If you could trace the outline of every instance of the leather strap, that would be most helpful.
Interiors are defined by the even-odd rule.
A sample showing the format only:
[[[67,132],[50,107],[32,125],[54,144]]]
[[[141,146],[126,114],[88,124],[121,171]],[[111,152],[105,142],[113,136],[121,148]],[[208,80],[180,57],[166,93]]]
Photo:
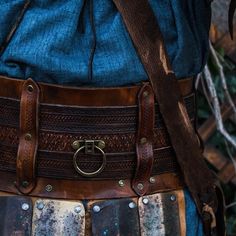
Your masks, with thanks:
[[[85,87],[65,86],[53,84],[39,82],[38,85],[40,89],[40,103],[43,104],[63,105],[68,106],[88,106],[92,107],[105,106],[132,106],[137,104],[137,96],[140,89],[141,84],[130,86],[102,88]],[[20,99],[21,95],[21,91],[24,81],[25,80],[19,79],[11,78],[0,75],[0,97],[3,97],[13,99]],[[181,91],[182,96],[187,96],[193,92],[193,77],[188,77],[190,78],[185,78],[178,81]]]
[[[122,186],[118,180],[76,180],[78,181],[70,180],[62,180],[54,178],[45,178],[37,177],[37,184],[33,190],[27,195],[31,196],[49,198],[65,199],[78,200],[89,200],[102,199],[132,197],[136,197],[137,195],[132,188],[130,179],[122,179]],[[183,189],[185,186],[182,180],[179,176],[174,173],[164,173],[157,176],[153,176],[155,182],[149,185],[148,189],[147,194],[152,194],[158,192],[170,191],[178,189]],[[19,194],[13,183],[15,178],[15,173],[7,172],[0,171],[0,191],[6,192],[14,194]]]
[[[184,180],[190,191],[197,205],[199,213],[202,214],[203,204],[206,204],[216,210],[217,206],[217,201],[214,188],[215,178],[212,172],[210,172],[205,163],[202,155],[196,135],[189,119],[187,113],[180,91],[177,80],[171,66],[160,29],[155,16],[147,0],[113,0],[118,9],[121,14],[125,24],[151,82],[156,98],[159,104],[161,113],[163,117],[183,175]]]
[[[24,194],[27,194],[31,192],[35,186],[36,182],[35,173],[35,162],[38,145],[38,121],[39,99],[39,93],[40,95],[39,89],[36,83],[33,80],[29,79],[23,83],[22,92],[20,104],[20,130],[19,143],[17,155],[17,178],[16,185],[19,191]]]
[[[234,35],[233,34],[234,31],[233,28],[233,20],[236,7],[236,0],[231,0],[229,8],[228,21],[229,30],[232,40]]]
[[[151,176],[154,159],[153,147],[154,129],[155,112],[154,107],[154,96],[152,88],[148,82],[141,89],[138,96],[139,112],[138,131],[136,143],[137,163],[135,176],[132,183],[132,186],[134,190],[138,195],[142,196],[146,193],[148,189],[150,176]]]

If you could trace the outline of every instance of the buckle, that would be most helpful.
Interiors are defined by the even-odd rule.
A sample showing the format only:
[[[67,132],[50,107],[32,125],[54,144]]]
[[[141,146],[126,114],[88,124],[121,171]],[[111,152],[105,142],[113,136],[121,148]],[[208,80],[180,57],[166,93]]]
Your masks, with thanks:
[[[77,151],[74,153],[73,160],[73,164],[76,171],[83,176],[88,177],[93,177],[101,173],[104,169],[106,165],[106,155],[104,151],[103,150],[105,147],[105,142],[102,140],[77,140],[72,143],[72,147]],[[98,170],[97,170],[93,172],[86,172],[81,169],[78,164],[79,162],[80,152],[83,151],[84,149],[85,154],[89,154],[91,155],[95,154],[95,152],[96,150],[100,152],[102,155],[102,163]]]

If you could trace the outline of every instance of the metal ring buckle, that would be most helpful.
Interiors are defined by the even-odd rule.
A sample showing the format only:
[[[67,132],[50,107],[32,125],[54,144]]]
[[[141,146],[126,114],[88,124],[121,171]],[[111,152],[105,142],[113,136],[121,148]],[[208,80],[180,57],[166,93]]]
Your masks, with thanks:
[[[73,157],[73,164],[76,171],[83,176],[88,177],[92,177],[97,175],[103,171],[106,165],[106,155],[104,151],[102,150],[105,146],[105,145],[104,141],[100,140],[89,140],[81,141],[83,140],[78,140],[74,142],[73,141],[72,147],[75,149],[77,149]],[[78,163],[79,153],[83,150],[85,150],[85,153],[88,154],[93,154],[95,153],[95,149],[99,151],[102,155],[102,163],[98,170],[97,170],[93,172],[86,172],[81,169],[78,165]],[[81,146],[81,143],[85,144]]]

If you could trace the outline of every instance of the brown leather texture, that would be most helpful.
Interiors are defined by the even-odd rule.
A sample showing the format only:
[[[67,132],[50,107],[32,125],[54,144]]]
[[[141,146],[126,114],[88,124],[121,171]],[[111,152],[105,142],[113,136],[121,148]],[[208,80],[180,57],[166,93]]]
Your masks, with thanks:
[[[199,214],[202,214],[202,209],[204,204],[208,204],[215,212],[217,207],[217,200],[214,188],[216,178],[207,166],[202,155],[197,137],[190,120],[188,117],[186,108],[183,101],[176,77],[172,69],[161,32],[156,18],[147,0],[128,0],[124,1],[118,0],[113,0],[123,19],[127,29],[143,64],[153,88],[155,96],[160,107],[160,111],[162,115],[166,125],[170,139],[176,154],[178,162],[186,184],[187,185],[198,208]]]
[[[38,129],[39,123],[38,119],[39,119],[38,115],[39,111],[39,89],[37,85],[33,80],[29,79],[30,80],[25,81],[22,87],[22,93],[20,103],[20,115],[19,138],[19,142],[16,161],[16,172],[17,178],[16,185],[19,190],[20,191],[25,194],[30,192],[34,187],[36,183],[35,172],[35,163],[38,145]]]
[[[78,174],[73,166],[73,155],[75,151],[71,145],[75,140],[103,140],[106,145],[104,150],[107,156],[107,163],[105,168],[102,173],[92,179],[117,179],[132,178],[136,170],[136,146],[139,108],[138,105],[134,106],[126,107],[115,106],[111,107],[90,107],[53,105],[43,104],[40,103],[39,114],[39,141],[35,169],[37,177],[42,177],[62,179],[83,180],[87,178]],[[0,120],[0,170],[5,171],[16,172],[16,162],[17,150],[19,143],[19,131],[20,101],[15,99],[5,98],[0,97],[0,109],[1,113]],[[168,135],[164,122],[160,114],[158,104],[155,104],[155,116],[153,146],[153,168],[149,170],[149,175],[156,175],[168,172],[177,172],[179,168]],[[98,153],[92,156],[81,153],[80,156],[79,166],[85,171],[90,172],[97,170],[101,163],[101,155]],[[194,123],[194,94],[191,94],[184,99],[186,104],[190,118]],[[145,122],[145,126],[153,126],[152,122],[148,122],[149,116]],[[150,131],[145,130],[144,136]]]
[[[42,83],[37,83],[40,89],[40,103],[47,104],[52,104],[74,106],[112,106],[131,106],[137,104],[137,95],[139,91],[142,84],[130,86],[120,87],[99,88],[79,87],[73,87]],[[0,96],[2,97],[14,99],[20,99],[21,95],[21,90],[24,80],[6,77],[0,75]],[[182,96],[186,96],[193,92],[193,78],[185,78],[179,81]]]
[[[62,180],[54,178],[44,178],[38,177],[36,186],[27,196],[51,198],[70,199],[74,200],[78,199],[91,200],[100,199],[115,198],[132,197],[136,197],[137,195],[133,190],[131,183],[131,179],[123,179],[123,184],[117,180],[76,180]],[[153,176],[155,182],[150,184],[146,194],[149,194],[171,190],[181,189],[185,186],[181,177],[175,173],[165,173],[157,176]],[[1,178],[0,179],[0,191],[17,194],[21,193],[16,189],[14,184],[15,178],[15,173],[0,171]]]
[[[135,174],[132,185],[134,190],[138,195],[143,196],[146,192],[148,188],[149,182],[150,177],[151,177],[154,160],[154,153],[153,149],[154,139],[155,110],[154,101],[155,103],[154,96],[150,83],[143,86],[138,95],[139,114],[138,117],[138,128],[136,140],[136,149],[137,161]]]
[[[137,179],[146,182],[145,193],[153,193],[159,191],[172,190],[183,186],[181,178],[177,176],[179,169],[164,122],[159,110],[159,104],[154,103],[154,96],[149,83],[143,83],[134,87],[96,89],[64,88],[59,86],[36,84],[31,79],[24,81],[12,79],[0,78],[0,109],[1,113],[0,120],[0,169],[2,178],[0,182],[0,190],[13,193],[25,193],[32,196],[73,199],[88,199],[115,198],[138,195],[132,187],[133,176],[139,172]],[[105,145],[104,151],[107,159],[106,168],[98,175],[91,178],[85,177],[77,173],[73,165],[73,157],[75,150],[71,147],[75,140],[103,140]],[[81,153],[78,165],[86,172],[96,171],[101,164],[101,155],[96,152],[93,156]],[[187,95],[185,99],[190,118],[194,122],[195,114],[194,110],[195,96],[192,92],[192,80],[188,79],[181,83],[183,90]],[[152,146],[150,152],[146,155],[146,146],[141,152],[141,165],[137,165],[136,144],[137,139],[141,140],[143,135]],[[66,93],[66,99],[62,100],[53,97],[52,91]],[[93,100],[101,93],[105,97],[95,104],[90,103],[89,95]],[[15,188],[16,173],[18,177],[17,186],[23,183],[23,187]],[[118,98],[108,101],[110,97],[118,95]],[[151,182],[150,177],[154,177],[157,181]],[[53,104],[54,101],[63,102],[65,105],[59,103]],[[149,158],[151,158],[153,165],[150,166]],[[122,106],[128,101],[129,106]],[[24,180],[28,183],[30,185],[25,185]],[[47,91],[48,86],[51,90]]]

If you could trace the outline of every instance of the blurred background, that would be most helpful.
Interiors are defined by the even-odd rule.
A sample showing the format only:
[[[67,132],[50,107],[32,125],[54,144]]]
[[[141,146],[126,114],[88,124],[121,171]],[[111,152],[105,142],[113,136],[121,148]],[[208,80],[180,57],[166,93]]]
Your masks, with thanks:
[[[213,2],[212,7],[212,24],[210,36],[211,40],[211,48],[208,63],[203,72],[197,79],[196,86],[198,94],[197,98],[198,112],[198,131],[205,145],[204,155],[209,165],[215,172],[221,182],[223,191],[225,196],[226,206],[227,236],[236,236],[236,20],[234,27],[234,41],[231,40],[228,29],[228,7],[230,0],[218,0]]]

